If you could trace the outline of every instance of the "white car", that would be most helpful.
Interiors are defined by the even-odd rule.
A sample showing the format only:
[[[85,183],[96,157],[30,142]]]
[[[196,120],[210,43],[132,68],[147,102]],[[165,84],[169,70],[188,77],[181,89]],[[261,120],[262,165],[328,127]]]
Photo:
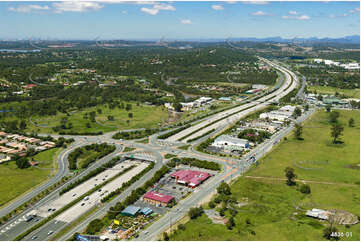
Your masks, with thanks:
[[[51,235],[53,232],[51,229],[48,233],[48,235]]]

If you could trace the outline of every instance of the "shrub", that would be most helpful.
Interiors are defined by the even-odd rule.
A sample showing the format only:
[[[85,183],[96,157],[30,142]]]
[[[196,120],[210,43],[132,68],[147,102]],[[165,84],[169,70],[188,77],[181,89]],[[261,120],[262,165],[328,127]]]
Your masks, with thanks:
[[[216,204],[215,206],[215,202],[211,201],[208,203],[208,204],[210,208],[215,208]]]
[[[30,165],[28,159],[26,157],[23,157],[19,158],[17,161],[16,159],[16,164],[18,168],[23,169],[30,167]]]
[[[191,219],[195,219],[201,216],[204,212],[203,208],[201,206],[199,207],[191,208],[188,213],[188,214]]]
[[[306,184],[302,184],[300,188],[300,192],[306,194],[310,194],[311,192],[310,186]]]

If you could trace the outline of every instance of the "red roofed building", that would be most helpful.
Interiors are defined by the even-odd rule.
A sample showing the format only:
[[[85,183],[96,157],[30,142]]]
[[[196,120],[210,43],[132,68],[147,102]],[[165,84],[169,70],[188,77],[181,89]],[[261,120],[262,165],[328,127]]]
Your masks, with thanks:
[[[171,174],[171,177],[175,178],[177,182],[178,183],[182,184],[187,185],[190,187],[194,188],[200,184],[211,176],[209,173],[200,171],[188,170],[180,170]]]
[[[155,205],[160,205],[165,207],[166,206],[175,198],[172,196],[167,195],[152,191],[151,191],[149,192],[148,192],[144,195],[143,200],[150,204]]]
[[[37,85],[35,84],[28,84],[23,87],[26,89],[31,89]]]

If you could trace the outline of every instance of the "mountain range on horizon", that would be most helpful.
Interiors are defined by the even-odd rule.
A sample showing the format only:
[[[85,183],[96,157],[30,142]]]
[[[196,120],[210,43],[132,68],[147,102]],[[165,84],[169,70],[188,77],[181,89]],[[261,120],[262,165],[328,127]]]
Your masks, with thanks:
[[[261,42],[268,42],[289,43],[293,42],[298,43],[322,43],[326,42],[341,43],[356,44],[360,44],[360,35],[352,35],[336,38],[325,37],[323,38],[314,37],[304,38],[284,38],[279,36],[259,38],[260,37],[240,37],[218,38],[185,38],[179,39],[181,38],[154,39],[120,39],[122,38],[116,39],[105,39],[99,40],[95,39],[94,41],[113,41],[117,40],[126,41],[159,41],[161,40],[165,42],[173,41],[188,42],[221,42],[230,41],[234,42],[238,41]],[[1,38],[0,41],[30,41],[28,40],[37,41],[92,41],[92,39],[54,39],[50,38],[44,39],[40,38],[16,39]]]

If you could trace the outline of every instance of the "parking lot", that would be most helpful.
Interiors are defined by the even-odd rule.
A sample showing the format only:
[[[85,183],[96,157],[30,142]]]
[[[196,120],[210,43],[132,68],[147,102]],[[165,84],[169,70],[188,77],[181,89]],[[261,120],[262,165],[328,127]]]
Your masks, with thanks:
[[[200,171],[207,172],[213,175],[217,173],[216,172],[208,170],[195,167],[192,167],[181,165],[176,167],[178,169],[173,169],[167,174],[157,183],[156,183],[152,189],[147,191],[153,191],[161,193],[166,195],[173,196],[177,202],[181,200],[191,193],[196,192],[202,187],[202,183],[198,188],[191,188],[181,184],[176,183],[176,180],[170,176],[174,171],[181,169],[188,169]],[[146,202],[141,198],[134,205],[142,208],[147,207],[151,208],[155,213],[164,214],[169,208],[158,206],[152,205]],[[205,182],[213,178],[211,177]]]

